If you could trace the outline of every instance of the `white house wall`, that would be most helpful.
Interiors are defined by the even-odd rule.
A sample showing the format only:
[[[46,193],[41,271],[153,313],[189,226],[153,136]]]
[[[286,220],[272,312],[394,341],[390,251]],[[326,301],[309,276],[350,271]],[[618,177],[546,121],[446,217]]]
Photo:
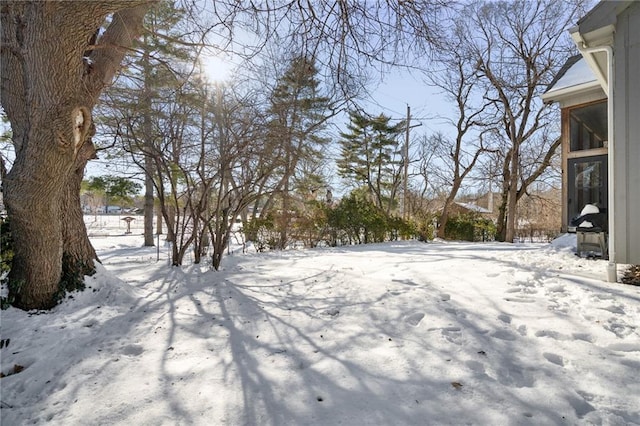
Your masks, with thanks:
[[[614,171],[615,189],[615,261],[619,263],[640,264],[640,71],[640,3],[635,3],[618,16],[614,45],[615,76],[614,85],[614,123],[615,145],[614,151],[615,167]]]

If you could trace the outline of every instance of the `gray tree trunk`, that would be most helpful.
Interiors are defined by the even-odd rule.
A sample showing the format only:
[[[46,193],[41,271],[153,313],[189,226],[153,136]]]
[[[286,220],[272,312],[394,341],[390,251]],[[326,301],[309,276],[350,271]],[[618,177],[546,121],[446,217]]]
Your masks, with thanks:
[[[518,187],[520,176],[518,167],[520,166],[520,148],[519,143],[514,143],[511,165],[510,182],[507,200],[508,202],[506,213],[507,215],[505,235],[505,241],[510,243],[514,242],[516,227],[516,213],[518,198]]]
[[[152,159],[149,155],[145,155],[145,184],[144,207],[144,246],[154,246],[153,224],[154,212],[154,187],[151,172],[153,165]],[[159,217],[158,226],[158,233],[161,233],[161,220]]]

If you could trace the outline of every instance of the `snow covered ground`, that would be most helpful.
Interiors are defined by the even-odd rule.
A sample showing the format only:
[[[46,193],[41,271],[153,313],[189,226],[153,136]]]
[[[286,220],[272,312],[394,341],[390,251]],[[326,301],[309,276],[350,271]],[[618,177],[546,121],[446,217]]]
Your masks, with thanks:
[[[156,248],[142,248],[140,234],[123,235],[123,229],[104,233],[94,231],[94,243],[104,265],[88,282],[88,291],[77,293],[49,313],[28,313],[13,309],[1,311],[1,338],[10,345],[1,349],[1,423],[5,425],[40,424],[67,425],[551,425],[640,425],[640,287],[606,283],[605,261],[580,259],[573,254],[574,239],[566,236],[552,244],[393,243],[260,254],[235,254],[224,259],[222,272],[209,271],[205,266],[169,267],[164,246],[158,262]]]

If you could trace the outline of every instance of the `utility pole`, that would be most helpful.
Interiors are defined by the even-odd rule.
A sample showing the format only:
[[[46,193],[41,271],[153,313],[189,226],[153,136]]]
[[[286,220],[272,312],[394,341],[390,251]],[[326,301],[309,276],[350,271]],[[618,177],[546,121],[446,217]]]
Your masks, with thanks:
[[[404,168],[403,179],[403,193],[402,212],[402,216],[403,220],[407,220],[408,210],[407,205],[408,199],[407,195],[408,187],[408,167],[410,131],[410,107],[411,106],[407,105],[406,130],[406,134],[403,157],[403,164]]]
[[[410,131],[411,128],[421,126],[421,123],[411,126],[410,123],[411,116],[410,107],[407,103],[406,129],[404,150],[403,157],[403,164],[404,168],[403,175],[403,191],[402,212],[402,216],[403,220],[408,220],[408,175],[409,153]]]

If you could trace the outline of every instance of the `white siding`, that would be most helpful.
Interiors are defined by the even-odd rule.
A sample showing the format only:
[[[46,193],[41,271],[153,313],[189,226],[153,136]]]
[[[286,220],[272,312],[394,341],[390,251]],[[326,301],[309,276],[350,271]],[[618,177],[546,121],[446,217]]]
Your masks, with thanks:
[[[616,263],[640,264],[640,30],[640,3],[635,3],[618,16],[615,35],[614,56],[615,75],[614,102],[615,168],[614,172],[615,186],[615,237]]]

